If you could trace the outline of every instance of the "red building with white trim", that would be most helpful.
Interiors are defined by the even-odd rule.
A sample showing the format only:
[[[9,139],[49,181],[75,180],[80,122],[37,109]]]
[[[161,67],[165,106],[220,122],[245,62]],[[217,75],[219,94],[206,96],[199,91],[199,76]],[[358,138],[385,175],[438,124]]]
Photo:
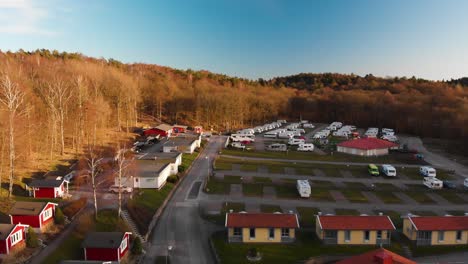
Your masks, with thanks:
[[[143,132],[144,136],[154,136],[158,135],[161,137],[169,137],[171,136],[173,131],[173,127],[169,125],[165,124],[162,124],[158,126],[153,128],[148,129]]]
[[[56,179],[38,179],[34,180],[26,186],[30,188],[30,196],[37,198],[61,198],[68,194],[68,182],[62,178],[58,180]]]
[[[129,249],[130,243],[130,232],[93,232],[88,234],[82,244],[84,251],[85,260],[106,261],[119,261],[124,258]]]
[[[11,224],[23,224],[31,226],[35,229],[40,231],[47,226],[54,223],[55,210],[57,205],[56,203],[46,202],[27,202],[17,201],[10,210],[10,214]]]
[[[345,153],[354,155],[367,156],[377,156],[386,155],[389,153],[389,149],[394,148],[399,146],[394,143],[384,140],[376,138],[358,138],[360,139],[355,139],[342,142],[337,145],[337,151]]]
[[[351,264],[360,263],[365,264],[363,263],[382,264],[415,264],[417,263],[386,249],[381,248],[366,253],[351,257],[345,259],[334,263],[337,264]]]
[[[172,126],[173,132],[176,133],[184,133],[188,130],[188,126],[180,125],[179,125],[176,124]]]
[[[18,224],[0,224],[0,254],[10,254],[14,250],[21,247],[25,245],[26,235],[28,225]]]

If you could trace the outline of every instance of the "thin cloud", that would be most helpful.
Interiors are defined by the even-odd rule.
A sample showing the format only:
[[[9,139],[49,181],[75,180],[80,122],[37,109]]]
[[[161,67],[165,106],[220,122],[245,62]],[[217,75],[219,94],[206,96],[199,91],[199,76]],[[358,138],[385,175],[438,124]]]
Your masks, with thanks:
[[[38,2],[35,2],[31,0],[0,0],[0,33],[27,35],[31,34],[42,35],[55,35],[57,32],[49,30],[42,25],[46,22],[50,15],[46,7],[37,5]]]

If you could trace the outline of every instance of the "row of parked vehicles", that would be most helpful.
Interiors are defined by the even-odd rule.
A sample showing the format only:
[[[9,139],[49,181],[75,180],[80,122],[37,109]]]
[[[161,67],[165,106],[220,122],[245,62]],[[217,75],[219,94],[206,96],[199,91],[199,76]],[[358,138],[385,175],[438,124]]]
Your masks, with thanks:
[[[391,142],[396,142],[398,141],[398,137],[395,135],[395,131],[393,129],[387,128],[382,128],[379,132],[379,128],[373,127],[369,127],[365,133],[364,132],[364,136],[369,137],[377,138],[380,134],[380,138]]]

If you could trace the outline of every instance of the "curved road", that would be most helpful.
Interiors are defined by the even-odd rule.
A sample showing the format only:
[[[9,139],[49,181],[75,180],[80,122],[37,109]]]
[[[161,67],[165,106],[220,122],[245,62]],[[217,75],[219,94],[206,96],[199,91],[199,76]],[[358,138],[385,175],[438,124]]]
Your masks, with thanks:
[[[199,215],[197,198],[206,177],[213,161],[225,140],[223,137],[213,136],[197,159],[193,163],[192,167],[181,183],[168,203],[158,222],[148,240],[147,253],[142,263],[155,263],[156,256],[164,256],[169,255],[172,263],[179,263],[208,264],[213,263],[213,257],[209,247],[208,239],[211,233],[217,230],[216,226],[203,220]],[[168,246],[172,246],[172,250],[168,252]]]

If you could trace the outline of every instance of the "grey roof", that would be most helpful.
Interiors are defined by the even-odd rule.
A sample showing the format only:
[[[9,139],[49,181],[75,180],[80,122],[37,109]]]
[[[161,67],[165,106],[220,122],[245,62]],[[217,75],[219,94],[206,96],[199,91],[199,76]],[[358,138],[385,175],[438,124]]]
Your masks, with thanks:
[[[123,232],[91,232],[93,233],[88,233],[85,239],[82,244],[83,249],[84,248],[117,248],[119,247],[121,243],[125,233]]]
[[[178,127],[186,129],[188,128],[188,126],[175,124],[171,127]]]
[[[174,162],[178,157],[182,155],[182,153],[176,152],[155,152],[153,153],[146,153],[143,155],[138,155],[137,158],[139,160],[153,160],[157,161],[166,160],[170,160]]]
[[[46,206],[47,206],[48,202],[29,202],[17,201],[15,203],[10,211],[11,216],[12,215],[39,215]]]
[[[161,172],[167,167],[171,165],[171,163],[169,162],[161,163],[161,162],[146,160],[138,160],[138,165],[134,175],[137,177],[146,177],[151,178],[158,177]]]
[[[34,179],[36,180],[32,180],[30,184],[27,185],[30,187],[59,187],[63,184],[64,180],[65,179],[60,180],[52,179]]]
[[[168,131],[173,129],[173,127],[169,125],[165,124],[161,124],[157,126],[156,129],[158,129],[164,131]]]
[[[13,229],[16,225],[10,224],[0,224],[0,240],[5,240],[12,231]]]
[[[170,147],[173,146],[190,146],[199,138],[191,137],[178,137],[174,138],[170,138],[164,146]]]

